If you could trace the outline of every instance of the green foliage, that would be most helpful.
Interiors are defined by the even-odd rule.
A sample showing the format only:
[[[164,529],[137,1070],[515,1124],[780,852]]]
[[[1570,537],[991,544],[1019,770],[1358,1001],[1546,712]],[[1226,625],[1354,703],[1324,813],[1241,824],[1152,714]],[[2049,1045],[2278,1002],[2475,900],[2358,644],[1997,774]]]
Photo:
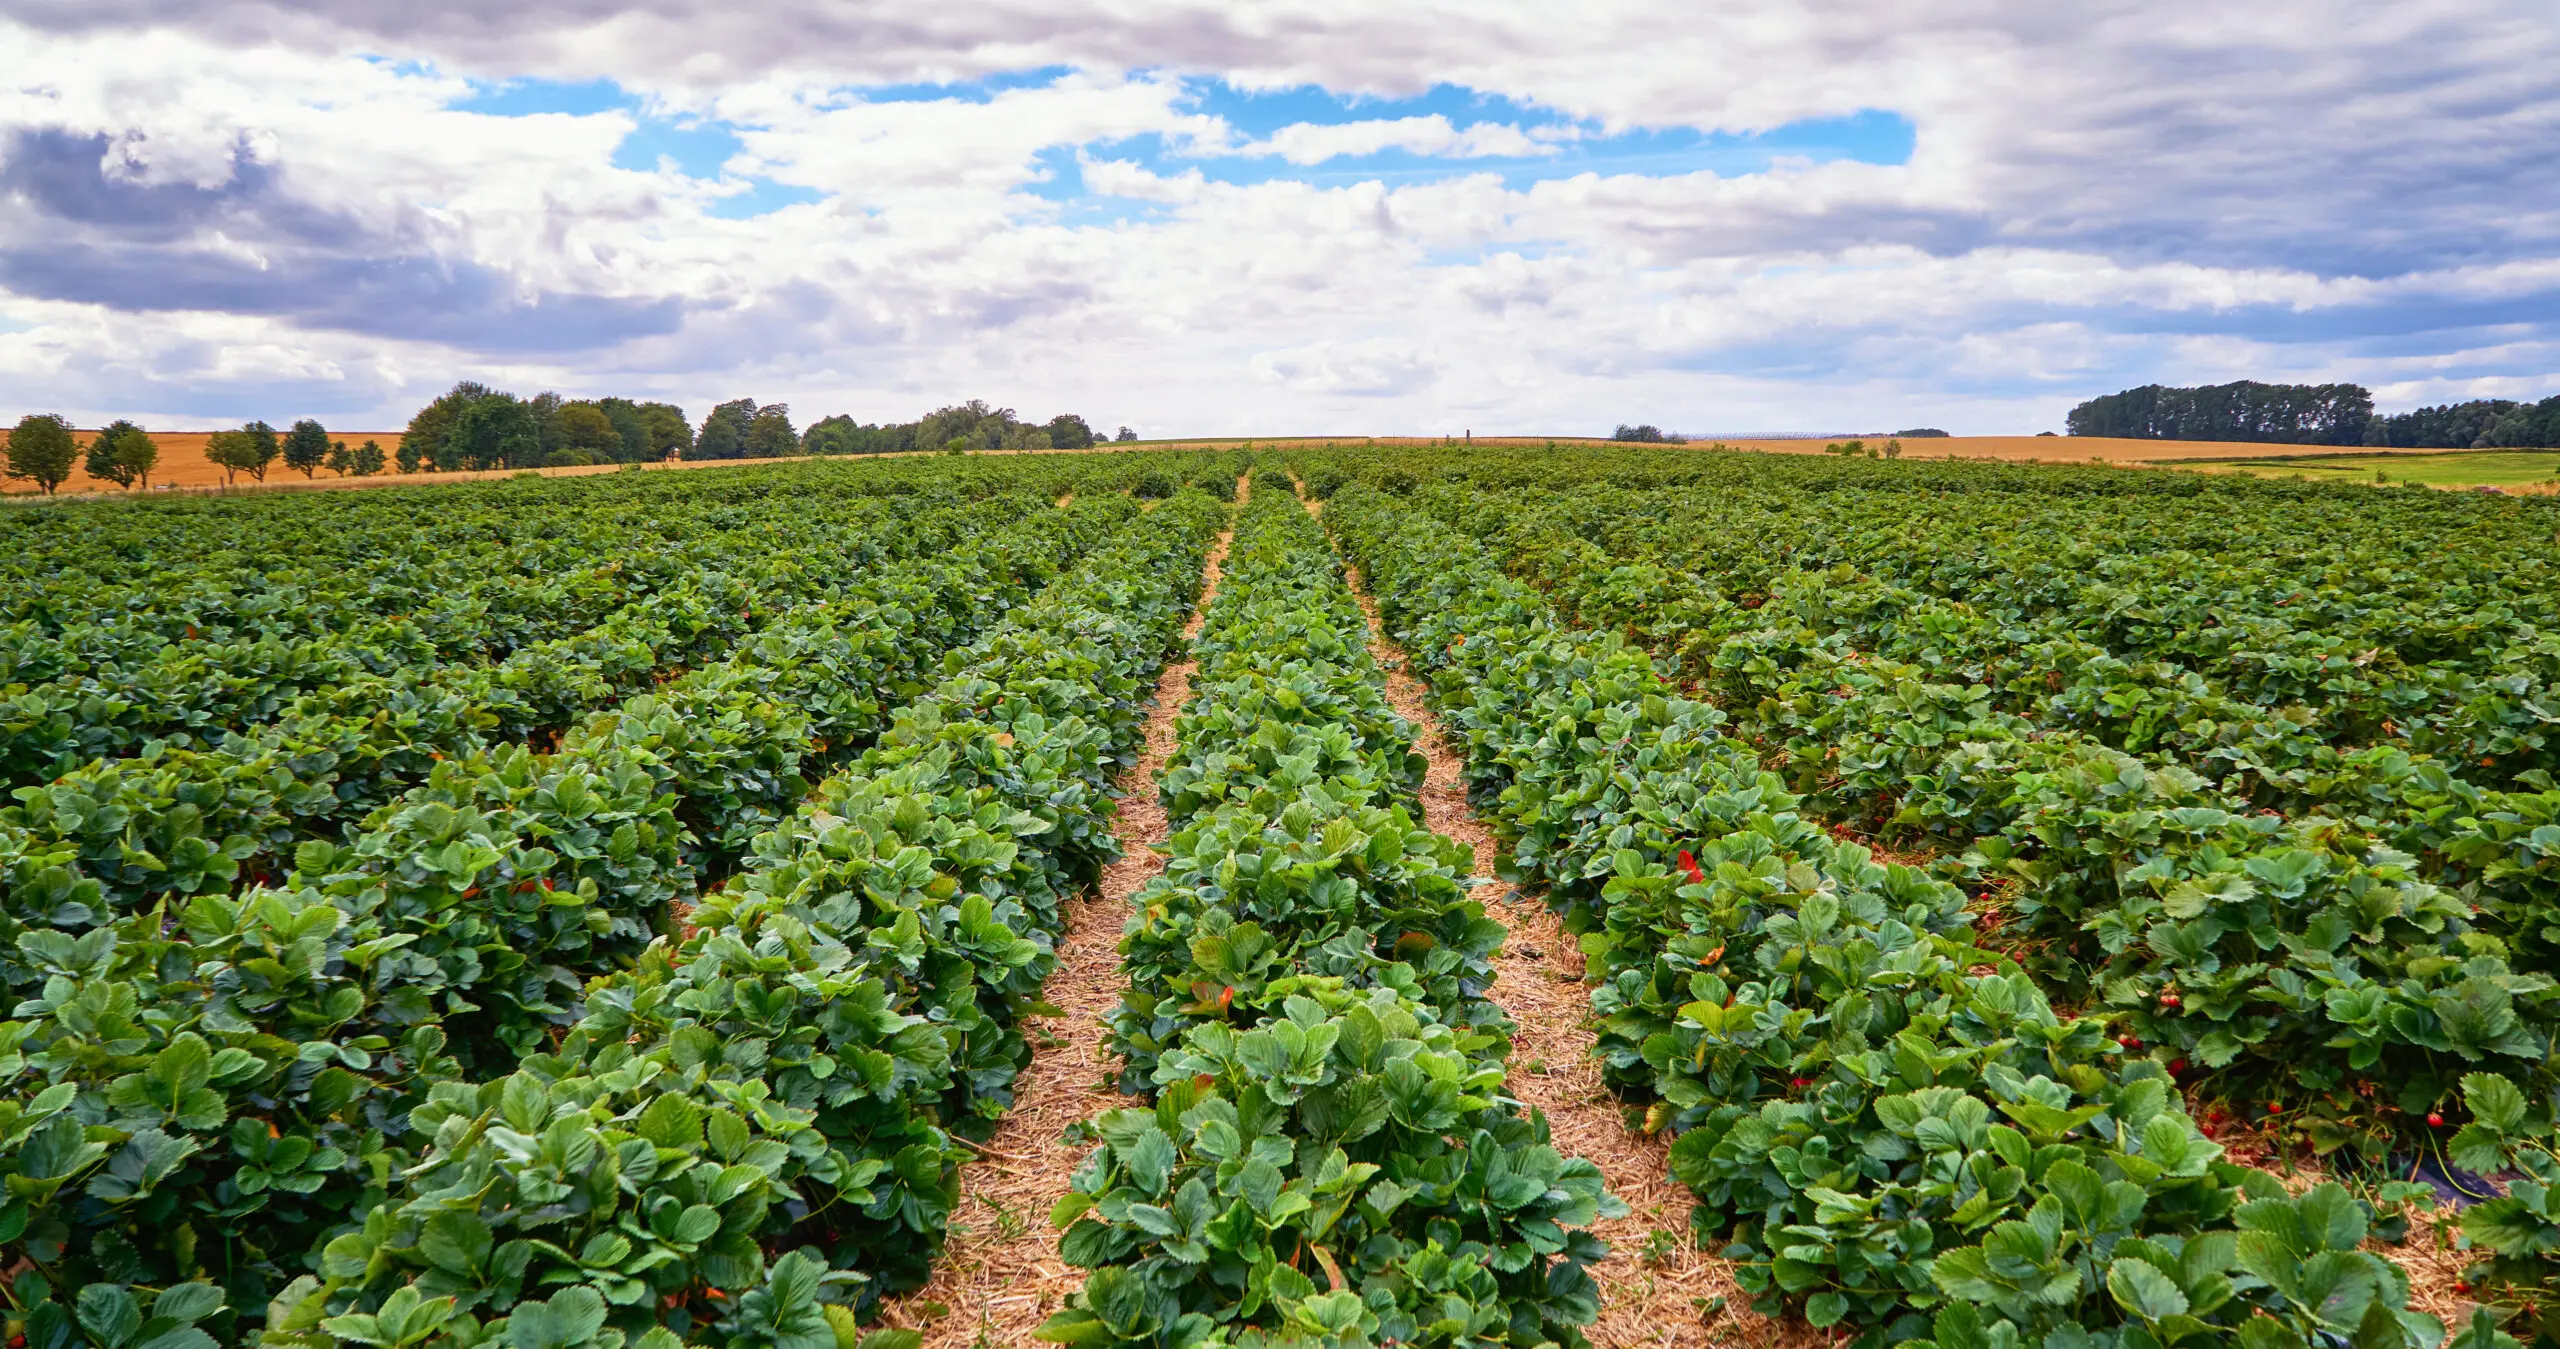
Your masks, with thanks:
[[[1606,1195],[1597,1168],[1548,1146],[1543,1122],[1498,1105],[1501,1065],[1468,1054],[1455,1035],[1385,988],[1364,999],[1346,992],[1290,999],[1283,1014],[1245,1032],[1212,1023],[1195,1028],[1159,1067],[1155,1108],[1110,1112],[1097,1123],[1103,1140],[1051,1217],[1066,1228],[1062,1249],[1069,1262],[1099,1270],[1074,1306],[1050,1320],[1041,1337],[1076,1344],[1194,1344],[1220,1322],[1304,1323],[1356,1316],[1371,1339],[1431,1343],[1454,1334],[1525,1334],[1533,1341],[1565,1338],[1596,1312],[1599,1289],[1580,1268],[1606,1250],[1587,1234],[1567,1231],[1624,1208]],[[1358,1294],[1337,1309],[1324,1295]]]
[[[2481,1257],[2464,1275],[2475,1295],[2514,1331],[2529,1331],[2536,1343],[2560,1336],[2560,1154],[2556,1154],[2552,1100],[2531,1101],[2508,1079],[2491,1073],[2472,1073],[2462,1080],[2463,1106],[2471,1118],[2450,1138],[2444,1154],[2453,1164],[2485,1176],[2504,1176],[2503,1192],[2463,1210],[2461,1232]]]
[[[147,485],[150,474],[158,463],[158,446],[140,426],[130,421],[120,419],[108,424],[87,446],[83,463],[84,471],[93,479],[125,488]]]
[[[2266,1177],[2229,1165],[2179,1106],[2165,1061],[2208,1050],[2176,1041],[2141,1058],[2117,1013],[2061,1018],[2014,960],[1973,944],[1964,894],[1940,880],[1839,843],[1799,815],[1806,799],[1718,731],[1719,714],[1663,689],[1669,675],[1619,635],[1580,633],[1558,624],[1545,597],[1506,578],[1474,543],[1440,537],[1378,495],[1346,488],[1327,512],[1378,587],[1386,614],[1432,674],[1437,699],[1470,748],[1471,776],[1512,844],[1510,868],[1553,889],[1602,981],[1593,998],[1611,1079],[1647,1106],[1647,1125],[1675,1132],[1673,1171],[1698,1193],[1701,1235],[1722,1238],[1763,1310],[1798,1309],[1817,1326],[1844,1326],[1877,1344],[1937,1333],[1941,1342],[2166,1345],[2206,1337],[2293,1344],[2326,1334],[2383,1344],[2435,1344],[2442,1329],[2406,1309],[2406,1277],[2362,1252],[2364,1211],[2334,1187],[2288,1202]],[[2391,858],[2261,848],[2197,853],[2195,865],[2247,878],[2226,902],[2265,902],[2262,931],[2302,898],[2353,914],[2328,947],[2399,915],[2447,928],[2467,915]],[[2180,962],[2183,980],[2216,970],[2211,927],[2189,927],[2207,946],[2141,940],[2144,956]],[[2514,980],[2500,965],[2424,964],[2414,951],[2395,995],[2416,979]],[[2140,834],[2047,828],[2036,837],[2113,848]],[[2394,1024],[2448,1037],[2501,1031],[2436,1012],[2437,1022]],[[2172,801],[2154,816],[2188,829],[2217,820]],[[2270,1034],[2306,1073],[2337,1063]],[[1719,656],[1715,667],[1756,677],[1790,668]],[[1586,570],[1573,601],[1619,606]],[[1664,578],[1610,575],[1634,594],[1658,594]],[[2273,1031],[2329,1039],[2337,1025],[2284,1030],[2279,1006]],[[2402,930],[2368,937],[2389,952],[2414,944]],[[2152,1034],[2173,1038],[2181,1026],[2172,1004]],[[2511,998],[2540,995],[2529,981],[2496,985]],[[2320,967],[2339,980],[2359,969],[2339,960]]]
[[[675,1344],[859,1344],[852,1306],[919,1279],[946,1223],[962,1135],[988,1128],[1026,1054],[1017,1028],[1054,950],[1058,898],[1110,855],[1105,786],[1134,748],[1145,693],[1191,602],[1217,508],[1192,495],[1147,514],[1106,490],[1063,512],[1040,493],[951,512],[901,513],[901,543],[934,561],[743,598],[721,579],[644,600],[672,656],[699,662],[702,642],[732,653],[676,678],[578,724],[553,753],[480,738],[497,717],[423,699],[374,709],[362,732],[307,703],[259,735],[164,739],[21,788],[0,821],[0,959],[18,1019],[0,1023],[0,1239],[26,1260],[9,1289],[32,1328],[70,1325],[96,1343]],[[743,646],[719,624],[771,601],[781,614]],[[328,691],[350,710],[387,696],[360,676]],[[697,864],[745,867],[717,894],[699,893]],[[199,1308],[170,1291],[193,1280],[220,1292]],[[792,769],[854,762],[811,789]],[[98,1286],[66,1311],[48,1290]]]
[[[1259,491],[1234,532],[1218,599],[1192,646],[1198,666],[1162,790],[1177,827],[1165,873],[1140,891],[1121,951],[1130,982],[1113,1022],[1125,1090],[1155,1093],[1154,1108],[1111,1111],[1091,1126],[1103,1141],[1054,1213],[1067,1261],[1093,1270],[1082,1292],[1039,1332],[1048,1341],[1105,1345],[1578,1343],[1599,1296],[1585,1268],[1607,1249],[1578,1226],[1625,1211],[1588,1162],[1565,1159],[1504,1091],[1508,1020],[1482,996],[1504,929],[1467,896],[1468,849],[1413,824],[1412,795],[1421,778],[1410,726],[1385,706],[1362,617],[1317,529],[1291,494]]]
[[[319,421],[305,418],[296,422],[282,440],[281,452],[285,467],[303,473],[308,480],[327,460],[332,448],[328,433]]]
[[[77,451],[69,423],[57,414],[28,414],[16,424],[5,447],[5,472],[9,478],[33,481],[48,497],[69,477]]]

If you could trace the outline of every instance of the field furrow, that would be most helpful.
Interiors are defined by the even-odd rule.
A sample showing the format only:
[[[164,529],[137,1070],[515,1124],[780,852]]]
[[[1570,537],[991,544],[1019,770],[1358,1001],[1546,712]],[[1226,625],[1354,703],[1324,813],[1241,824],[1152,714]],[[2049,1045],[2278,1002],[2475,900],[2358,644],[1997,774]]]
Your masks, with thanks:
[[[1545,1114],[1559,1150],[1592,1161],[1629,1212],[1593,1222],[1591,1231],[1609,1245],[1608,1255],[1590,1269],[1602,1292],[1599,1316],[1586,1332],[1599,1349],[1694,1349],[1709,1345],[1773,1345],[1812,1340],[1747,1310],[1728,1263],[1703,1250],[1687,1233],[1693,1197],[1669,1175],[1667,1137],[1629,1128],[1626,1105],[1601,1077],[1579,944],[1554,913],[1495,874],[1502,843],[1468,802],[1464,760],[1448,741],[1424,684],[1411,674],[1404,650],[1388,637],[1355,566],[1347,574],[1369,623],[1372,655],[1383,670],[1390,705],[1417,728],[1416,746],[1429,765],[1419,797],[1426,826],[1473,849],[1475,893],[1508,934],[1493,958],[1493,996],[1514,1021],[1509,1089],[1521,1102]]]
[[[886,1310],[888,1323],[922,1328],[926,1349],[1026,1343],[1081,1280],[1060,1258],[1047,1214],[1064,1194],[1084,1148],[1064,1137],[1069,1126],[1121,1103],[1105,1053],[1109,1019],[1121,992],[1117,944],[1131,912],[1130,899],[1164,869],[1159,850],[1170,838],[1171,825],[1156,794],[1156,782],[1174,750],[1176,718],[1188,699],[1195,663],[1185,659],[1168,664],[1157,682],[1138,761],[1123,770],[1115,787],[1115,827],[1122,853],[1105,866],[1095,892],[1067,900],[1055,965],[1042,987],[1043,1008],[1029,1009],[1033,1057],[1015,1083],[1015,1101],[998,1130],[960,1171],[961,1197],[951,1214],[950,1243],[931,1281]],[[1200,600],[1182,634],[1186,642],[1196,636],[1208,605],[1215,601],[1231,530],[1207,554]]]

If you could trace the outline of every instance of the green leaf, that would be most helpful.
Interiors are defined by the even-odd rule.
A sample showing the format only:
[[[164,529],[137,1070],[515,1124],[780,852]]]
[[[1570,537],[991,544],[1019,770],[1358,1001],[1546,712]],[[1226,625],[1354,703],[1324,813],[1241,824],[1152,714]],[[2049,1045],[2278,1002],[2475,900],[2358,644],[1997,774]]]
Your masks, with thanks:
[[[2505,1077],[2490,1073],[2472,1073],[2464,1076],[2461,1083],[2466,1105],[2476,1119],[2503,1134],[2514,1135],[2523,1123],[2528,1107],[2523,1094]]]
[[[2172,1277],[2144,1260],[2129,1257],[2116,1259],[2109,1267],[2106,1285],[2117,1304],[2127,1312],[2150,1322],[2186,1314],[2190,1308],[2189,1300]]]
[[[1177,1153],[1173,1142],[1162,1130],[1151,1125],[1130,1143],[1117,1146],[1115,1150],[1134,1184],[1152,1197],[1166,1194],[1171,1171],[1177,1160]]]
[[[419,1245],[420,1252],[435,1266],[450,1273],[467,1276],[475,1275],[489,1258],[494,1244],[490,1228],[477,1214],[454,1210],[442,1210],[430,1216],[423,1225]]]

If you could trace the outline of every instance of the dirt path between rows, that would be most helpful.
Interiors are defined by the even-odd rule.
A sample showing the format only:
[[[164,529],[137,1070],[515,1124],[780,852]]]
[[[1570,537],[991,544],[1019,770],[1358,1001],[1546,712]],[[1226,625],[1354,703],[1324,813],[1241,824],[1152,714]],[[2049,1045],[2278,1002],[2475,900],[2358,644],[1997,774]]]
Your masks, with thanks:
[[[1133,1103],[1112,1086],[1105,1025],[1124,985],[1117,949],[1129,912],[1129,898],[1163,869],[1163,859],[1152,850],[1171,836],[1155,782],[1176,746],[1176,724],[1197,666],[1186,657],[1165,667],[1156,689],[1139,761],[1121,774],[1116,829],[1124,854],[1105,869],[1095,893],[1069,899],[1057,964],[1044,985],[1043,997],[1064,1014],[1028,1026],[1034,1057],[1016,1082],[1016,1101],[978,1158],[961,1169],[962,1196],[951,1217],[948,1244],[927,1285],[885,1305],[883,1325],[922,1329],[925,1349],[990,1349],[1033,1344],[1032,1333],[1083,1284],[1084,1273],[1061,1260],[1048,1214],[1090,1148],[1061,1138],[1067,1126]],[[1204,588],[1184,631],[1186,645],[1198,633],[1218,588],[1232,532],[1223,532],[1206,558]]]
[[[1822,1339],[1805,1327],[1768,1321],[1753,1314],[1731,1278],[1730,1265],[1699,1250],[1688,1236],[1692,1196],[1667,1173],[1667,1140],[1630,1131],[1620,1104],[1602,1080],[1587,1022],[1589,1004],[1578,946],[1553,913],[1494,877],[1499,843],[1467,802],[1461,758],[1448,745],[1421,682],[1404,670],[1404,652],[1385,635],[1374,603],[1355,567],[1348,576],[1370,626],[1372,655],[1386,671],[1389,704],[1418,728],[1417,747],[1429,765],[1421,797],[1427,827],[1473,847],[1479,897],[1510,934],[1496,958],[1493,995],[1516,1022],[1509,1088],[1518,1098],[1546,1113],[1557,1149],[1598,1164],[1611,1191],[1631,1205],[1631,1216],[1599,1222],[1592,1230],[1611,1245],[1611,1256],[1592,1271],[1602,1289],[1602,1314],[1587,1334],[1600,1349],[1816,1345]]]

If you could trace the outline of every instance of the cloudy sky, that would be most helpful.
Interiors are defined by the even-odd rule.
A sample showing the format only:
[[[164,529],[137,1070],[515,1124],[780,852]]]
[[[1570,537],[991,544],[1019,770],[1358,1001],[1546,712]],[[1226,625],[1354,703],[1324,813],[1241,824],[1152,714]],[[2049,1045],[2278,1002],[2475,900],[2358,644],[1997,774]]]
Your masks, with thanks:
[[[967,396],[1161,434],[1602,432],[1624,420],[1704,433],[1943,426],[1966,434],[2045,430],[2081,397],[2151,380],[2350,379],[2372,386],[2386,411],[2452,398],[2560,393],[2560,33],[2547,0],[2168,0],[1491,4],[1429,0],[773,0],[752,7],[687,0],[0,0],[0,407],[182,428],[313,415],[344,429],[389,429],[457,377],[573,395],[788,401],[798,414],[898,420]]]

